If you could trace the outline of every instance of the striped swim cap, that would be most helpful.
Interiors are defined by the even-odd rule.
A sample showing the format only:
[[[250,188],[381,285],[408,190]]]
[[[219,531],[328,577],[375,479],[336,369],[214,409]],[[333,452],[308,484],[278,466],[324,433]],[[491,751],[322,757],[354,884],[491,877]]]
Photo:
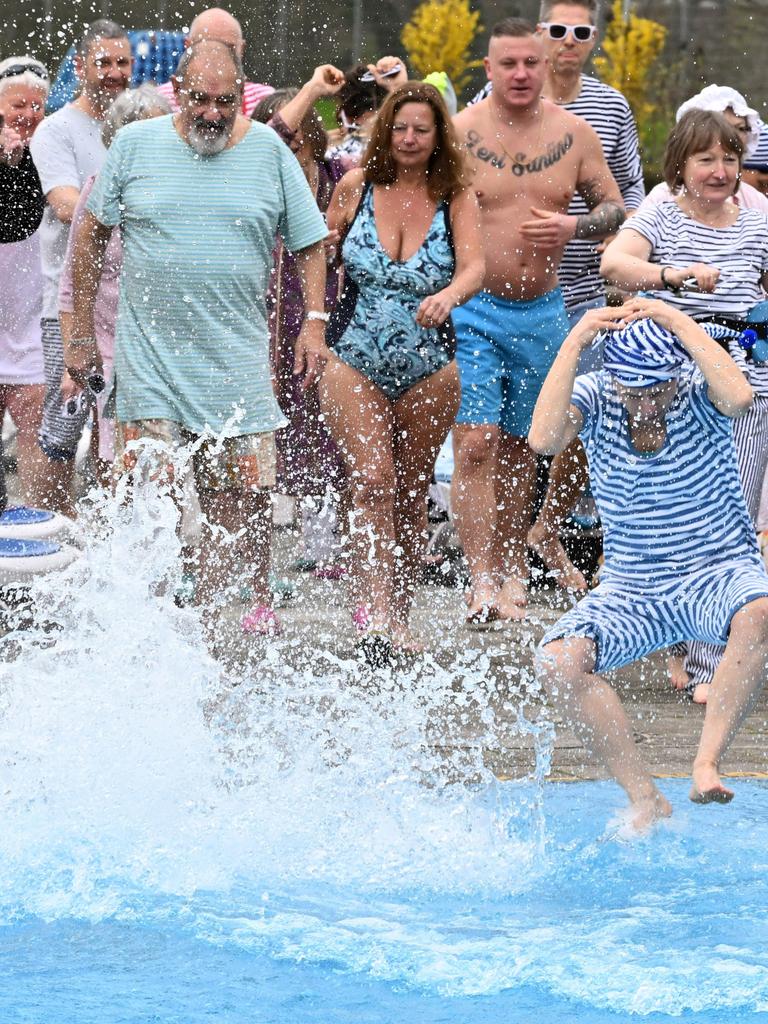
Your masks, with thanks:
[[[677,377],[682,367],[692,359],[674,334],[651,319],[647,318],[634,321],[621,330],[606,332],[603,365],[623,386],[634,388],[648,387]],[[739,332],[719,325],[706,323],[698,325],[708,334],[717,340],[737,336]]]

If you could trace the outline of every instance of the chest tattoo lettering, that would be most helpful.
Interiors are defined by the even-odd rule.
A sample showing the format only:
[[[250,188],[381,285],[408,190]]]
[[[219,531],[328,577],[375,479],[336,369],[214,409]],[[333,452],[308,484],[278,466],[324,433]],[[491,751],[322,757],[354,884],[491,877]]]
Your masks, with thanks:
[[[545,152],[530,159],[522,152],[511,154],[502,145],[499,152],[486,146],[481,135],[473,129],[468,129],[465,139],[466,148],[477,159],[495,168],[502,169],[508,168],[514,176],[519,177],[529,173],[537,173],[549,168],[561,160],[573,146],[574,139],[572,133],[568,132],[561,140],[547,144]]]

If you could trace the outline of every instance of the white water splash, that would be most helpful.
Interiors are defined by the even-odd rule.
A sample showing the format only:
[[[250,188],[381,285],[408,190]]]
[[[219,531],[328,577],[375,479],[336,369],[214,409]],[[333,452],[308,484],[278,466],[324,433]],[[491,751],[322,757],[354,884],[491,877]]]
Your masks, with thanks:
[[[173,607],[170,581],[177,572],[176,508],[147,484],[128,503],[126,493],[99,502],[92,519],[101,525],[81,560],[61,576],[41,578],[34,588],[43,619],[58,623],[58,630],[37,629],[5,638],[0,676],[0,798],[4,827],[0,840],[0,907],[6,920],[19,914],[97,916],[115,911],[124,895],[137,889],[177,895],[229,887],[244,879],[252,886],[301,891],[305,883],[383,890],[514,892],[528,883],[542,851],[541,832],[530,829],[539,805],[527,796],[518,808],[483,765],[480,753],[452,756],[435,748],[429,734],[435,711],[467,699],[475,684],[431,663],[417,674],[382,674],[374,688],[363,686],[359,664],[319,652],[313,672],[292,667],[277,643],[246,664],[235,678],[208,655],[197,614]],[[520,813],[522,834],[514,837],[508,820]]]

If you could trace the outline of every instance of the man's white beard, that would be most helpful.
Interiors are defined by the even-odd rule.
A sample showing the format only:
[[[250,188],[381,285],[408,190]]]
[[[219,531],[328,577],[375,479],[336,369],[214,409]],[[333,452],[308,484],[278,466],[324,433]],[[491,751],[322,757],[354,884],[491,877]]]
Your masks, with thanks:
[[[210,156],[218,154],[225,148],[229,141],[231,134],[231,129],[215,135],[211,134],[210,131],[199,131],[193,124],[188,128],[187,139],[188,143],[199,156]]]

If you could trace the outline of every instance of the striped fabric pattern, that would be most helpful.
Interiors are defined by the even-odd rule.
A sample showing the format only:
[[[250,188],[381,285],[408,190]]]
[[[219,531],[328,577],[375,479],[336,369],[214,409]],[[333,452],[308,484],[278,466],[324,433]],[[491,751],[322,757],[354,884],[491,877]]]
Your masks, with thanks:
[[[605,331],[603,367],[623,385],[630,388],[641,388],[660,382],[667,381],[674,377],[687,359],[686,352],[673,334],[649,319],[634,321],[621,331]]]
[[[274,429],[284,422],[271,388],[269,364],[269,338],[265,300],[275,238],[278,232],[291,252],[324,239],[327,229],[296,158],[270,127],[253,122],[242,141],[214,156],[201,158],[176,134],[172,114],[128,125],[118,133],[86,206],[102,224],[122,227],[124,253],[115,348],[118,419],[122,422],[154,418],[173,420],[196,434],[226,429],[231,436]]]
[[[626,387],[641,388],[669,380],[676,376],[683,365],[690,361],[690,357],[674,334],[649,319],[641,319],[633,322],[621,331],[605,331],[603,367]],[[701,324],[702,329],[714,339],[732,339],[737,332],[716,324]]]
[[[768,126],[764,122],[761,126],[759,142],[754,153],[749,158],[747,163],[751,165],[764,165],[768,164]]]
[[[629,581],[601,583],[547,631],[541,642],[541,648],[557,640],[577,636],[590,637],[596,645],[596,672],[609,671],[630,663],[655,651],[685,641],[696,640],[711,644],[725,644],[733,615],[751,601],[768,596],[768,575],[760,562],[747,555],[694,571],[676,579],[667,580],[650,594],[633,586]],[[538,656],[546,659],[545,649]]]
[[[763,481],[768,465],[768,398],[756,396],[751,410],[734,421],[734,438],[742,487],[748,512],[754,523],[757,517]],[[723,646],[696,641],[688,645],[685,666],[693,685],[711,682],[724,650]]]
[[[671,297],[672,303],[690,315],[718,314],[743,317],[764,297],[760,282],[762,274],[768,270],[768,217],[758,210],[740,208],[738,219],[728,228],[714,228],[686,216],[676,202],[672,200],[645,208],[623,224],[621,231],[630,230],[643,236],[652,245],[650,259],[653,263],[674,268],[683,268],[697,262],[704,262],[719,268],[721,274],[713,293],[682,292]],[[670,301],[670,293],[666,291],[649,292],[652,296]]]
[[[250,118],[258,102],[275,91],[272,86],[246,81],[243,88],[242,114]],[[172,82],[169,81],[159,86],[157,90],[169,103],[173,112],[178,112],[179,108],[174,91]]]
[[[650,261],[661,266],[683,268],[699,261],[718,267],[721,273],[714,293],[647,291],[648,295],[661,299],[695,318],[717,315],[745,318],[749,311],[765,298],[760,281],[768,269],[768,219],[762,211],[741,208],[736,222],[728,228],[713,228],[687,217],[674,200],[644,208],[622,226],[621,230],[631,230],[645,238],[651,244]],[[734,344],[728,348],[735,360],[746,373],[757,393],[768,396],[768,364],[745,363],[742,351]]]
[[[736,558],[759,557],[755,533],[746,508],[737,467],[731,420],[719,412],[708,398],[706,380],[694,364],[687,364],[678,375],[678,392],[666,416],[667,436],[663,447],[656,453],[640,453],[631,443],[625,409],[620,401],[613,378],[605,370],[577,377],[571,402],[584,418],[580,436],[587,452],[592,490],[603,522],[605,564],[602,579],[618,578],[647,591],[675,579],[680,575]]]
[[[590,76],[582,75],[581,90],[577,99],[562,106],[587,121],[599,136],[608,165],[618,185],[627,209],[634,210],[639,207],[645,195],[637,129],[629,104],[621,93]],[[558,279],[562,289],[567,310],[604,296],[604,284],[599,272],[600,258],[596,251],[595,243],[586,240],[574,239],[565,248],[558,272]],[[575,194],[568,212],[575,215],[588,213],[589,209],[581,196]],[[473,104],[491,93],[491,86],[490,83],[473,98]]]

